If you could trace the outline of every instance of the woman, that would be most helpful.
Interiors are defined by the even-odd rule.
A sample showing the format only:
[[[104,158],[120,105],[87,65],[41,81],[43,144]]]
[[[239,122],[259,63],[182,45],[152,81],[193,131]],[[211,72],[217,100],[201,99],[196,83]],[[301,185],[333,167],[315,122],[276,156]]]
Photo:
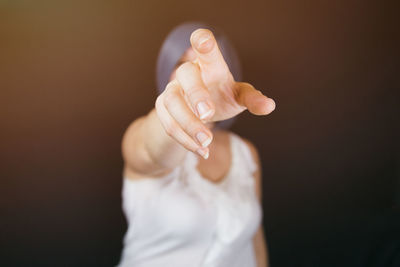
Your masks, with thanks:
[[[149,114],[134,121],[127,130],[123,138],[122,149],[124,161],[123,207],[128,223],[128,230],[124,239],[124,248],[120,266],[155,267],[163,266],[170,267],[224,266],[235,267],[267,266],[266,248],[261,226],[261,169],[256,149],[251,143],[228,131],[221,129],[227,127],[235,116],[247,109],[255,115],[267,115],[275,109],[275,103],[247,83],[234,82],[240,78],[240,68],[238,59],[227,39],[206,29],[206,25],[198,23],[187,23],[176,28],[166,39],[159,55],[157,69],[157,78],[160,94],[156,100],[155,107]]]

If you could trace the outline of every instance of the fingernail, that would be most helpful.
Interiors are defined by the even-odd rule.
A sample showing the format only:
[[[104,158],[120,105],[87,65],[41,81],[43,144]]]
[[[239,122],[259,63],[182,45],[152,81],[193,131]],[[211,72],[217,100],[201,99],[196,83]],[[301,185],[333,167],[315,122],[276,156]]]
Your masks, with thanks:
[[[204,132],[200,132],[196,134],[196,137],[198,141],[199,141],[203,148],[207,147],[211,142],[212,141],[211,137],[210,137],[206,134]]]
[[[210,39],[210,37],[206,35],[204,35],[200,37],[199,38],[198,46],[200,47]]]
[[[212,111],[208,105],[203,101],[197,104],[197,110],[199,114],[201,120],[202,119],[203,119],[210,115]]]
[[[208,159],[209,155],[209,151],[208,149],[200,148],[197,150],[197,153],[205,159]]]

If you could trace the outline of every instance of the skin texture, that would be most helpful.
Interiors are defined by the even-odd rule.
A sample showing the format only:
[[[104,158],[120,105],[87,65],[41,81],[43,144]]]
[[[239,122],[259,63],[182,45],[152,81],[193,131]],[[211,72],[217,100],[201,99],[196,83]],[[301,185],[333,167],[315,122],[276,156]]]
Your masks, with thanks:
[[[249,84],[235,81],[224,60],[213,35],[208,29],[198,29],[192,33],[190,41],[193,46],[186,51],[176,69],[171,75],[170,82],[164,91],[156,100],[155,107],[149,114],[134,121],[128,128],[123,138],[122,145],[122,152],[124,160],[124,176],[130,179],[155,179],[170,172],[181,163],[188,151],[196,152],[199,157],[198,170],[207,179],[216,183],[220,182],[228,172],[231,164],[231,158],[225,155],[231,155],[229,143],[229,132],[213,129],[215,122],[231,118],[246,110],[256,115],[267,115],[275,109],[275,102]],[[254,245],[258,267],[265,267],[268,263],[266,248],[262,227],[260,227],[254,237]],[[261,204],[261,168],[258,154],[256,148],[249,141],[244,140],[251,150],[254,159],[258,166],[258,170],[253,174],[256,181],[256,191]]]

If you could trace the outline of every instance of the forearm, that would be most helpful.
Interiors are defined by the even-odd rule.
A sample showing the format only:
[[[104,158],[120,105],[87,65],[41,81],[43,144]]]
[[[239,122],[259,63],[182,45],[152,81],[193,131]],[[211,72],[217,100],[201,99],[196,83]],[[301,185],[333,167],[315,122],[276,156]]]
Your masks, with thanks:
[[[255,253],[257,263],[257,267],[267,267],[269,266],[268,259],[268,254],[265,240],[262,227],[260,226],[255,236],[254,237],[253,241]]]
[[[172,169],[179,164],[187,152],[187,150],[180,145],[166,133],[157,116],[155,109],[154,109],[149,112],[149,114],[136,120],[129,126],[124,135],[122,143],[122,151],[125,164],[125,169],[138,173],[150,175],[157,175]]]

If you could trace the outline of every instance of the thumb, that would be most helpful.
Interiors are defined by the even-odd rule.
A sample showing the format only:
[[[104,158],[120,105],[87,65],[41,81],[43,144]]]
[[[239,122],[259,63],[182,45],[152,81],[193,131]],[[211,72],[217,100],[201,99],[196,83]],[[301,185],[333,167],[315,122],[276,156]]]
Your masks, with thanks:
[[[242,82],[238,82],[237,100],[238,104],[239,104],[247,108],[252,114],[257,115],[266,115],[272,112],[275,108],[275,103],[273,99],[269,98],[261,93],[261,91],[256,90],[251,84]]]

